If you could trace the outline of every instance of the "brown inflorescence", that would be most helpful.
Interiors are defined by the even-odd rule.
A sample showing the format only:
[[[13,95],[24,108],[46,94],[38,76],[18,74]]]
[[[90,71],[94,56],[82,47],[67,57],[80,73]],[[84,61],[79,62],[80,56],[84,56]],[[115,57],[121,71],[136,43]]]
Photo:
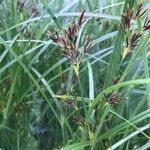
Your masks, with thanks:
[[[118,104],[120,103],[122,99],[123,99],[121,94],[112,92],[107,95],[104,95],[105,99],[108,103],[113,105]]]
[[[123,19],[124,17],[123,28],[123,29],[126,34],[129,30],[131,25],[131,21],[133,14],[133,10],[128,9],[123,15],[122,13]]]
[[[79,31],[81,26],[85,21],[84,12],[86,11],[83,11],[80,16],[76,23],[74,20],[69,26],[66,30],[65,28],[62,34],[59,34],[56,30],[54,33],[48,32],[49,37],[53,40],[52,41],[56,43],[62,48],[63,54],[68,60],[71,64],[75,66],[80,63],[80,59],[82,55],[81,52],[80,48],[78,47],[77,42]],[[83,53],[85,53],[89,51],[92,45],[92,41],[93,39],[92,35],[88,35],[85,40],[84,42],[83,49]]]
[[[137,44],[139,40],[139,39],[142,35],[142,33],[140,32],[134,32],[136,33],[132,33],[131,37],[126,37],[126,48],[127,46],[129,50],[130,48],[130,50],[134,48],[136,45],[137,47]]]
[[[143,3],[140,3],[138,7],[135,15],[133,14],[133,10],[128,9],[122,16],[123,18],[123,22],[122,26],[125,36],[125,47],[122,54],[122,59],[124,59],[129,52],[133,52],[132,51],[137,45],[140,38],[144,33],[145,31],[150,29],[150,19],[149,21],[147,16],[142,27],[140,31],[136,31],[132,29],[131,24],[131,20],[133,19],[137,20],[144,15],[147,11],[147,9],[143,11]]]

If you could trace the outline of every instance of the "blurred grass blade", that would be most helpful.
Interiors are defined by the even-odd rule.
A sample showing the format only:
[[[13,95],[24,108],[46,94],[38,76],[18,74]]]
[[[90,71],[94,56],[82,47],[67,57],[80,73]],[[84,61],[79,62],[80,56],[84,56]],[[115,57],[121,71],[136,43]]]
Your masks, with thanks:
[[[4,49],[6,50],[0,55],[0,63],[6,55],[9,50],[8,49]],[[17,39],[19,35],[18,33],[11,42],[10,45],[10,47],[14,44]]]
[[[150,137],[142,131],[132,123],[126,119],[115,112],[110,110],[110,112],[114,114],[129,124],[136,129],[136,130],[141,132],[141,134],[143,134],[146,138],[150,140]]]
[[[101,120],[98,126],[97,125],[97,129],[94,135],[94,136],[93,140],[92,138],[93,142],[91,149],[92,150],[98,149],[96,141],[97,141],[98,137],[99,137],[103,126],[107,116],[108,116],[109,111],[110,107],[111,106],[107,105],[103,107],[106,107],[102,109],[106,109],[105,110],[101,118],[99,119]]]
[[[3,1],[4,0],[0,0],[0,5]]]
[[[97,142],[102,140],[105,139],[106,139],[111,136],[111,138],[116,137],[116,134],[117,136],[120,132],[121,131],[122,131],[132,126],[130,125],[133,124],[137,124],[146,119],[150,117],[150,110],[147,110],[143,112],[129,119],[131,120],[128,120],[128,122],[125,122],[122,123],[109,130],[98,138],[97,141]],[[129,122],[130,122],[130,124],[128,123]]]
[[[56,96],[55,95],[51,88],[47,82],[35,68],[31,67],[31,68],[33,71],[35,73],[45,86],[50,94],[51,94],[52,97]]]
[[[14,130],[8,127],[1,124],[0,125],[0,130],[3,128],[8,130],[9,131],[13,132],[13,133],[17,134],[18,133]]]
[[[146,144],[136,150],[148,150],[150,147],[150,142],[149,140]]]
[[[109,148],[107,149],[110,150],[114,150],[124,143],[128,140],[132,138],[138,134],[150,128],[150,124],[147,124],[149,125],[145,125],[144,127],[139,128],[139,130],[135,131],[134,132],[130,134],[126,137],[122,139],[113,145]],[[142,148],[141,150],[143,150]]]
[[[8,118],[7,117],[8,112],[9,113],[10,108],[11,109],[10,105],[11,106],[13,99],[13,94],[15,89],[14,89],[17,78],[18,73],[16,73],[14,78],[13,81],[10,91],[7,103],[6,109],[4,115],[4,119]]]
[[[94,86],[93,73],[91,65],[89,62],[87,62],[89,75],[89,98],[94,100]]]
[[[37,88],[41,93],[49,105],[49,106],[52,110],[58,120],[59,122],[60,120],[57,113],[53,107],[52,106],[49,100],[46,95],[41,88],[34,77],[29,70],[25,65],[19,58],[16,54],[8,45],[2,37],[0,37],[0,40],[7,49],[9,49],[9,51],[11,54],[18,62],[28,75],[33,82],[37,87]]]
[[[82,142],[81,140],[81,142],[69,145],[61,149],[64,150],[81,150],[85,148],[85,147],[90,145],[90,143],[88,142],[83,142],[85,141]]]
[[[48,4],[49,3],[45,0],[41,0],[41,1],[46,8],[48,12],[51,16],[57,26],[60,30],[62,30],[62,26],[60,22],[57,17],[56,17]]]

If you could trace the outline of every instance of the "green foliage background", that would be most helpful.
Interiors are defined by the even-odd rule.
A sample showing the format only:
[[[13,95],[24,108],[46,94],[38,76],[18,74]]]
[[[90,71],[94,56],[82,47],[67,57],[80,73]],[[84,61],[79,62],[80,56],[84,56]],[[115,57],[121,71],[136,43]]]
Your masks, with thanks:
[[[133,149],[140,150],[148,149],[150,146],[150,137],[148,131],[150,127],[150,88],[149,65],[150,34],[148,30],[139,40],[138,45],[132,53],[128,54],[124,60],[121,60],[124,40],[123,32],[120,23],[122,20],[122,13],[131,8],[135,11],[139,2],[138,0],[108,0],[104,1],[96,0],[76,0],[72,1],[68,0],[26,0],[24,5],[21,7],[23,0],[19,3],[15,0],[5,0],[0,2],[0,100],[0,148],[3,150],[42,150],[57,149],[72,150],[93,149],[112,150],[116,149],[123,150]],[[80,65],[79,76],[76,82],[74,82],[74,72],[72,66],[63,55],[60,47],[50,40],[46,33],[49,31],[60,30],[67,27],[74,19],[75,21],[84,9],[86,21],[80,30],[78,45],[82,47],[85,36],[91,34],[94,36],[93,45],[89,53],[86,53]],[[111,106],[103,96],[113,91],[122,94],[123,98],[119,104]],[[144,16],[139,19],[137,23],[133,23],[133,28],[139,31],[144,21],[145,17],[149,15],[149,9]],[[78,110],[69,108],[68,101],[77,101]],[[119,80],[118,84],[112,85],[113,78],[119,76]],[[84,123],[79,123],[77,115],[79,111]],[[144,8],[149,8],[150,3],[144,0]],[[76,86],[76,95],[72,94],[72,89]]]

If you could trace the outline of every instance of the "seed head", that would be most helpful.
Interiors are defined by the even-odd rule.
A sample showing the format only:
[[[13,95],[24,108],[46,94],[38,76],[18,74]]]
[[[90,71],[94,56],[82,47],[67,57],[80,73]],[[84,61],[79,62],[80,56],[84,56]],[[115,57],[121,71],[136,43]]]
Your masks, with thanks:
[[[85,21],[84,16],[84,12],[86,11],[83,11],[80,16],[77,22],[73,21],[70,26],[66,29],[64,29],[63,33],[59,33],[55,31],[55,33],[54,34],[50,32],[48,34],[50,38],[62,48],[63,54],[73,66],[74,70],[78,76],[78,73],[79,67],[81,56],[84,55],[80,53],[80,49],[77,44],[77,42],[79,31],[81,26]],[[91,35],[90,35],[86,37],[83,47],[84,47],[84,49],[83,53],[85,53],[89,51],[92,45],[92,41],[93,39]]]
[[[121,94],[115,93],[111,92],[113,93],[109,93],[108,95],[104,95],[106,100],[108,103],[113,105],[118,104],[121,102],[122,98]]]
[[[139,39],[142,35],[142,33],[140,32],[136,32],[132,34],[134,35],[131,36],[131,39],[127,38],[126,42],[127,46],[130,50],[134,48],[136,45],[137,47],[137,44],[139,40]]]

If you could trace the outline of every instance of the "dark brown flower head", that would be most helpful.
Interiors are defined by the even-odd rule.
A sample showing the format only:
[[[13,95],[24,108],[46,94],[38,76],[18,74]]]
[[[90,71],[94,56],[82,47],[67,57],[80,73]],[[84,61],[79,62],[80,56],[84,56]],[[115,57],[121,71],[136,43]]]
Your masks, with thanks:
[[[133,10],[128,9],[124,14],[122,14],[124,20],[123,21],[123,29],[126,34],[129,30],[131,25],[131,21],[133,13]]]
[[[119,104],[123,98],[122,98],[121,94],[115,93],[111,92],[113,93],[109,93],[108,95],[104,95],[106,101],[110,104]]]
[[[69,25],[67,29],[64,29],[63,33],[59,33],[55,31],[55,33],[53,34],[49,32],[48,34],[53,41],[54,42],[56,43],[62,48],[63,54],[73,66],[75,70],[76,74],[78,72],[78,68],[79,68],[80,61],[82,54],[80,53],[80,49],[77,44],[78,34],[79,36],[79,31],[81,26],[85,21],[84,16],[84,12],[86,11],[83,11],[80,16],[77,22],[74,21]],[[83,52],[85,53],[89,51],[92,45],[92,41],[93,39],[91,35],[88,35],[84,43],[84,50]]]
[[[86,20],[84,16],[85,10],[83,10],[78,20],[78,26],[81,26],[85,21]]]
[[[75,45],[76,43],[79,30],[79,26],[77,26],[77,25],[73,20],[72,24],[68,27],[69,28],[64,31],[65,33],[65,35],[64,35],[66,39],[67,39],[72,43]]]

